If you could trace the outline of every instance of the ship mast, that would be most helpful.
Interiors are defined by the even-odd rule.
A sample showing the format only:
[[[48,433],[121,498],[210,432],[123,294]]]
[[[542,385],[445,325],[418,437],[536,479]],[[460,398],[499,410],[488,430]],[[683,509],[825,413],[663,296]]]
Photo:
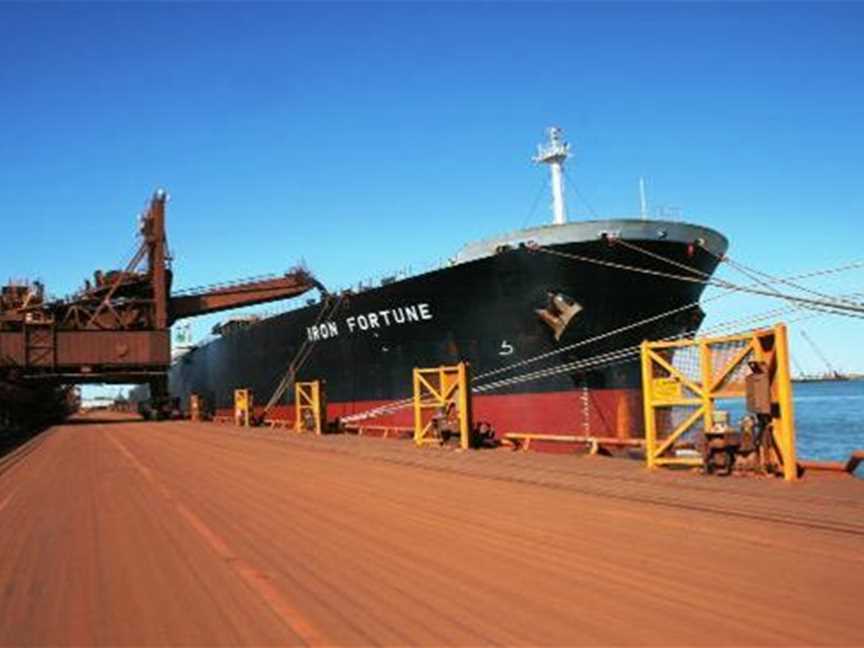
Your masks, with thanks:
[[[548,143],[538,145],[538,153],[533,159],[534,163],[550,165],[552,196],[553,224],[560,225],[567,223],[563,187],[563,162],[569,155],[570,146],[562,140],[563,132],[559,127],[551,127],[546,130],[549,138]]]

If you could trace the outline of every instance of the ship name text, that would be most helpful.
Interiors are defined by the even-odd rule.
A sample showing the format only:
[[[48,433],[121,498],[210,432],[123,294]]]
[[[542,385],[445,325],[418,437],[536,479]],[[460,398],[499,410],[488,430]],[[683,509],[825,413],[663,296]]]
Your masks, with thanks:
[[[344,329],[351,333],[358,331],[366,331],[415,322],[428,321],[433,319],[433,314],[429,303],[418,303],[413,305],[403,306],[355,315],[348,316],[340,322],[330,321],[307,327],[307,337],[309,341],[316,341],[328,339],[339,336]]]

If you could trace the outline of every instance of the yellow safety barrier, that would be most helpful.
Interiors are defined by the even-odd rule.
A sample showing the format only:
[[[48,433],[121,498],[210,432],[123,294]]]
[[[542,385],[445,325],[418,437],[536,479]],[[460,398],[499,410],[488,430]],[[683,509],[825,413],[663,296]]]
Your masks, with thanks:
[[[414,368],[413,373],[414,427],[414,441],[419,446],[427,444],[444,444],[451,434],[458,435],[461,448],[466,449],[470,447],[471,414],[470,401],[469,367],[464,362],[457,365],[426,369]]]
[[[325,402],[320,380],[295,383],[295,432],[313,432],[318,435],[322,434],[322,423],[325,418]]]
[[[250,418],[253,408],[253,394],[251,389],[235,389],[234,394],[234,423],[239,426],[249,427],[250,423]]]
[[[703,465],[704,461],[698,449],[719,425],[722,430],[727,413],[717,410],[716,399],[747,399],[748,409],[765,424],[766,435],[759,449],[759,464],[772,472],[781,472],[786,480],[797,480],[794,417],[786,325],[780,324],[772,328],[736,335],[662,342],[642,342],[641,350],[647,466],[651,468],[666,465]]]

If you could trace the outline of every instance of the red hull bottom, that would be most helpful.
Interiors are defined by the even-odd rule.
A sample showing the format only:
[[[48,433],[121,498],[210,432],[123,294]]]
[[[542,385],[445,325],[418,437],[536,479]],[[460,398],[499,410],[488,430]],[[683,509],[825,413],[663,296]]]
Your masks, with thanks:
[[[606,389],[508,395],[476,395],[472,400],[474,422],[484,421],[491,423],[498,437],[508,433],[525,433],[624,438],[641,437],[643,433],[641,392],[637,389]],[[385,401],[358,401],[347,403],[328,403],[328,419],[344,418],[391,404]],[[413,426],[413,408],[409,406],[388,415],[354,421],[357,425],[380,426]],[[269,413],[272,419],[294,419],[292,406],[278,406]]]

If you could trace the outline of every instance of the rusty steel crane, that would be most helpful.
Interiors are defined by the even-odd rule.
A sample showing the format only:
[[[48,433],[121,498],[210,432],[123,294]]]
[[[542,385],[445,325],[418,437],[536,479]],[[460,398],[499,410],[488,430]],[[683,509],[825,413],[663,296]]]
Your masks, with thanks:
[[[148,383],[154,401],[167,398],[167,373],[170,363],[170,325],[179,319],[293,297],[315,288],[325,292],[317,280],[304,268],[297,267],[281,276],[233,283],[214,288],[188,291],[172,297],[172,272],[165,227],[166,193],[157,190],[140,219],[140,246],[123,270],[95,271],[92,281],[86,280],[82,289],[67,299],[48,301],[41,283],[17,282],[0,289],[0,384],[8,389],[46,385],[93,383]]]

